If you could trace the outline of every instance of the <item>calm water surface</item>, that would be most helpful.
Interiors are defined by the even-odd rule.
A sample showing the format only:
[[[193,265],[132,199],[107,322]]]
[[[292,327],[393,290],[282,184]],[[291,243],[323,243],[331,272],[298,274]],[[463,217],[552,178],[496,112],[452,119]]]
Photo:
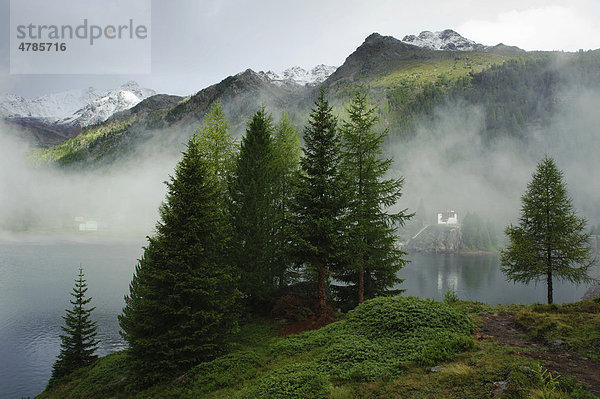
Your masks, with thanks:
[[[117,317],[123,306],[123,297],[127,292],[137,259],[141,255],[143,242],[107,240],[90,237],[77,237],[66,240],[28,237],[24,242],[0,242],[0,398],[8,399],[34,396],[43,390],[50,376],[51,368],[59,352],[62,318],[71,298],[70,294],[80,265],[82,265],[88,284],[88,296],[92,297],[92,305],[97,307],[91,315],[98,322],[98,337],[100,341],[99,356],[124,348],[124,343],[119,334]]]
[[[118,333],[119,329],[117,317],[123,306],[123,297],[127,292],[137,259],[141,254],[144,241],[110,241],[94,237],[73,237],[69,239],[31,238],[17,242],[0,241],[0,398],[18,398],[36,395],[44,389],[59,350],[62,318],[69,304],[70,294],[79,265],[83,265],[89,288],[88,295],[93,297],[92,304],[97,307],[92,316],[98,323],[98,337],[101,341],[99,356],[124,348],[124,343]],[[545,302],[545,285],[523,286],[506,282],[498,267],[498,257],[494,255],[440,255],[410,254],[411,263],[398,273],[405,281],[401,287],[407,290],[405,295],[442,299],[447,289],[454,289],[461,299],[485,301],[491,304]],[[585,286],[575,287],[571,285],[556,283],[555,300],[559,302],[577,301],[586,290]]]

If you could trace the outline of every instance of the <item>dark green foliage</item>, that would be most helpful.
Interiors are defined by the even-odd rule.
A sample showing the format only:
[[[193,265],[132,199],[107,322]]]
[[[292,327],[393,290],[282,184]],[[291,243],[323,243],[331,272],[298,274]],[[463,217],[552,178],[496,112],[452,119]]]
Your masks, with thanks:
[[[412,333],[421,329],[436,329],[446,332],[453,332],[461,334],[470,334],[473,330],[473,324],[467,316],[455,310],[446,304],[427,299],[421,299],[414,297],[380,297],[368,301],[348,313],[345,320],[354,330],[358,331],[371,339],[387,337],[392,338]]]
[[[290,250],[290,254],[297,263],[304,266],[311,274],[310,278],[317,282],[318,316],[323,316],[327,311],[325,289],[330,271],[338,264],[340,255],[340,235],[342,231],[341,217],[345,204],[340,175],[340,146],[336,120],[322,90],[309,117],[309,121],[304,131],[304,140],[305,144],[300,162],[301,170],[296,183],[294,201],[291,207],[294,215]]]
[[[199,393],[208,393],[222,388],[235,386],[244,380],[254,378],[260,365],[262,358],[259,354],[254,351],[249,350],[247,351],[241,351],[222,356],[209,362],[202,363],[190,370],[188,374],[192,375],[186,385],[191,389]]]
[[[240,151],[229,187],[231,201],[230,210],[233,232],[233,239],[231,243],[231,251],[234,263],[241,273],[240,288],[244,296],[244,300],[249,309],[256,310],[271,302],[273,294],[278,285],[278,279],[281,273],[274,260],[278,215],[278,205],[275,199],[275,185],[279,176],[276,174],[274,145],[272,136],[273,130],[272,118],[262,107],[254,115],[248,124],[246,135],[242,140]]]
[[[292,231],[293,214],[291,209],[291,205],[293,201],[295,181],[298,175],[301,150],[297,128],[290,121],[286,113],[281,116],[280,121],[275,128],[273,139],[274,153],[274,164],[275,172],[274,191],[275,203],[277,210],[275,226],[275,238],[273,258],[274,272],[277,277],[279,288],[288,284],[295,278],[292,272],[293,260],[290,256],[289,248]]]
[[[407,262],[401,257],[407,254],[396,248],[396,229],[412,216],[406,213],[406,209],[395,213],[389,213],[388,209],[397,204],[402,194],[403,178],[385,178],[392,162],[391,158],[382,159],[382,145],[388,131],[378,133],[373,131],[378,119],[374,108],[368,104],[366,93],[360,88],[355,92],[353,100],[348,109],[349,118],[342,125],[342,170],[347,201],[347,210],[344,216],[346,250],[343,264],[336,271],[334,278],[346,284],[335,288],[343,308],[351,308],[367,299],[382,295],[398,294],[399,290],[389,290],[402,281],[397,276],[397,272]]]
[[[237,329],[237,317],[235,305],[239,295],[237,288],[237,275],[235,269],[225,262],[225,251],[227,243],[227,227],[221,208],[223,195],[212,167],[203,156],[196,140],[192,138],[175,171],[175,176],[170,179],[166,201],[160,208],[161,219],[157,224],[155,237],[151,237],[137,266],[130,288],[130,294],[125,299],[126,305],[119,319],[124,338],[129,344],[129,362],[137,384],[144,385],[170,378],[200,362],[211,359],[223,351],[228,335]]]
[[[586,219],[577,216],[567,192],[562,173],[557,167],[553,159],[546,156],[538,165],[531,182],[527,185],[527,190],[521,198],[522,202],[521,214],[518,227],[511,225],[505,229],[510,242],[501,255],[501,268],[509,280],[526,283],[533,281],[545,280],[547,285],[547,300],[550,305],[553,301],[553,279],[557,278],[575,283],[588,282],[592,280],[588,275],[588,271],[594,262],[588,242],[589,234],[585,233]]]
[[[317,350],[314,362],[321,371],[327,373],[335,380],[373,381],[398,375],[408,364],[413,363],[428,366],[451,360],[459,353],[472,348],[474,344],[471,336],[474,326],[470,319],[464,314],[443,303],[411,297],[380,297],[366,301],[350,312],[344,320],[326,326],[316,331],[312,331],[289,337],[277,343],[272,350],[279,355],[296,355]],[[317,348],[325,348],[320,353]]]
[[[469,250],[491,250],[494,246],[493,242],[497,242],[494,235],[487,226],[492,227],[491,222],[485,223],[477,213],[467,213],[461,221],[462,243],[462,248]]]
[[[327,374],[321,373],[315,366],[299,363],[301,364],[293,364],[273,371],[260,379],[256,385],[242,393],[241,397],[251,399],[257,398],[274,399],[301,399],[322,398],[326,397],[329,390],[332,386],[328,379]]]
[[[75,285],[71,294],[74,299],[69,301],[73,305],[72,309],[66,309],[66,316],[62,316],[66,324],[60,328],[65,334],[60,336],[61,339],[60,352],[56,361],[53,366],[52,374],[48,386],[55,384],[56,380],[69,374],[79,368],[87,365],[93,362],[97,357],[94,353],[97,349],[98,341],[96,339],[97,331],[96,322],[91,320],[91,313],[96,307],[85,308],[92,298],[84,298],[88,289],[82,268],[79,268],[79,272],[78,277],[75,281]]]

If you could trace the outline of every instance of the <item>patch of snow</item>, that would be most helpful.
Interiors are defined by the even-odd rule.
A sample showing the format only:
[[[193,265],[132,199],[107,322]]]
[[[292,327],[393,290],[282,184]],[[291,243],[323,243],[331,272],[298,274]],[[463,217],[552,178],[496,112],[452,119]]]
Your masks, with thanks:
[[[60,119],[70,115],[87,104],[99,97],[99,94],[91,87],[87,89],[77,90],[70,90],[62,92],[45,95],[31,99],[26,99],[22,97],[11,94],[0,95],[0,116],[9,117],[32,117]]]
[[[486,49],[486,46],[475,42],[462,36],[456,32],[450,29],[436,32],[426,31],[422,31],[418,36],[412,35],[408,35],[403,38],[402,41],[416,46],[433,50],[447,50],[470,51],[482,51]]]
[[[57,122],[63,124],[77,125],[83,127],[103,122],[116,113],[133,107],[146,98],[157,93],[153,90],[142,88],[135,82],[130,81],[118,88],[110,90],[101,96],[80,109],[72,115]]]
[[[282,72],[278,73],[271,71],[263,72],[259,72],[260,75],[266,78],[270,81],[278,85],[291,84],[295,84],[303,86],[314,86],[321,83],[335,71],[338,67],[321,64],[308,71],[298,66],[287,69]]]
[[[155,94],[154,90],[143,88],[133,81],[129,81],[119,87],[100,94],[92,87],[81,90],[72,90],[46,95],[31,99],[27,99],[11,94],[0,95],[0,117],[25,117],[46,118],[61,124],[67,124],[78,125],[82,127],[103,122],[116,112],[128,109],[136,105],[142,100]]]

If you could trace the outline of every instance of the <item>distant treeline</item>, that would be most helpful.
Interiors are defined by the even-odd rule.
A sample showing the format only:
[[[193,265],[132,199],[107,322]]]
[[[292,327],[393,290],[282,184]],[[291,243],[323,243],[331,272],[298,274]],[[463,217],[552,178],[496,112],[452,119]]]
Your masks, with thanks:
[[[388,96],[390,130],[400,136],[410,135],[418,122],[425,123],[433,120],[435,107],[447,103],[462,102],[482,107],[485,115],[485,122],[482,133],[486,139],[491,140],[501,136],[523,137],[524,127],[533,122],[545,127],[549,123],[559,101],[557,95],[561,89],[569,87],[587,87],[600,85],[600,51],[587,51],[562,60],[560,55],[554,56],[546,54],[527,58],[509,60],[499,65],[495,65],[478,73],[472,73],[454,80],[440,75],[437,81],[426,83],[420,92],[411,97],[404,86],[391,90]]]
[[[462,249],[469,250],[485,250],[487,251],[497,249],[499,245],[500,234],[499,233],[490,220],[484,221],[477,213],[467,213],[461,222],[462,238]]]

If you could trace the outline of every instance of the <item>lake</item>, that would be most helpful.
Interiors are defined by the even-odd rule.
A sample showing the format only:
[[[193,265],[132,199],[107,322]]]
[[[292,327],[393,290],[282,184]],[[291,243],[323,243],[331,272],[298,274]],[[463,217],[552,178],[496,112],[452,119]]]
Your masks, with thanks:
[[[92,236],[75,236],[62,239],[43,237],[27,237],[18,241],[0,241],[0,351],[0,398],[18,398],[36,395],[44,389],[59,350],[62,319],[69,304],[70,294],[79,266],[83,266],[95,310],[92,314],[98,325],[98,337],[101,342],[99,356],[124,348],[124,342],[120,336],[117,317],[123,306],[123,297],[127,292],[137,259],[142,253],[143,240],[113,240]],[[526,286],[506,282],[499,268],[498,255],[443,255],[411,254],[409,264],[398,273],[405,281],[400,287],[406,289],[405,295],[442,299],[447,289],[454,289],[460,299],[477,300],[494,304],[545,302],[545,284]],[[555,302],[577,302],[587,287],[555,283]]]

